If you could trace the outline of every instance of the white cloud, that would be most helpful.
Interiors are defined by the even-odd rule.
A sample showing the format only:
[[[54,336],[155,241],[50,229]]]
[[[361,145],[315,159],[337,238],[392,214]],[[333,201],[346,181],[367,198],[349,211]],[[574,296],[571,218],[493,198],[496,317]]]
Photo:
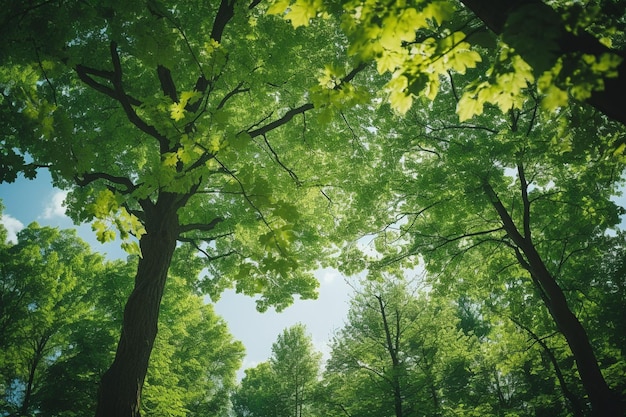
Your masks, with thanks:
[[[47,219],[58,217],[64,217],[66,212],[64,205],[64,201],[67,196],[68,192],[59,190],[55,192],[45,206],[42,218]]]
[[[4,227],[7,231],[7,241],[10,242],[17,243],[17,233],[25,227],[20,221],[13,217],[9,215],[3,214],[0,219],[0,223],[2,223]]]
[[[321,281],[322,284],[331,284],[337,280],[341,280],[342,276],[339,272],[333,269],[327,269],[323,269],[316,272],[318,272],[317,278]]]

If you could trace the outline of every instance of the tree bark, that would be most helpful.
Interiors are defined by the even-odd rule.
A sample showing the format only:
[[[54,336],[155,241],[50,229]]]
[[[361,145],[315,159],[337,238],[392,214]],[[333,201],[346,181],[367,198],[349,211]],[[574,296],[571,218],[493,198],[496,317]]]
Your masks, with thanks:
[[[576,34],[567,31],[561,17],[550,7],[539,0],[460,0],[463,4],[485,23],[488,28],[498,35],[502,35],[505,31],[506,22],[512,15],[529,6],[540,8],[549,16],[554,14],[554,19],[550,19],[551,30],[557,29],[562,35],[557,39],[559,51],[543,51],[547,52],[555,52],[560,55],[571,53],[590,54],[598,57],[606,53],[613,53],[625,58],[622,52],[608,48],[591,35],[581,30]],[[605,90],[593,92],[587,102],[609,117],[621,123],[626,125],[626,108],[623,104],[623,95],[626,90],[626,58],[618,68],[618,76],[614,78],[604,78]],[[528,56],[547,46],[543,44],[538,44],[532,48],[528,48],[524,51],[518,51],[522,58],[530,62],[533,58]],[[541,33],[541,28],[537,27],[536,31]]]
[[[141,392],[147,371],[150,356],[157,333],[158,319],[161,301],[172,256],[175,249],[179,227],[175,194],[161,193],[157,204],[145,200],[142,205],[145,211],[146,234],[141,237],[140,244],[142,256],[139,260],[134,288],[125,306],[122,329],[114,361],[102,377],[99,389],[96,417],[139,417]]]
[[[500,218],[507,235],[518,249],[518,259],[523,267],[528,270],[535,282],[540,286],[539,290],[544,293],[544,301],[559,330],[566,339],[574,357],[581,380],[589,399],[592,409],[593,415],[597,417],[623,417],[624,406],[617,394],[612,391],[606,382],[602,374],[596,357],[585,329],[569,307],[564,293],[546,266],[532,241],[530,235],[522,235],[490,184],[485,180],[482,187]]]

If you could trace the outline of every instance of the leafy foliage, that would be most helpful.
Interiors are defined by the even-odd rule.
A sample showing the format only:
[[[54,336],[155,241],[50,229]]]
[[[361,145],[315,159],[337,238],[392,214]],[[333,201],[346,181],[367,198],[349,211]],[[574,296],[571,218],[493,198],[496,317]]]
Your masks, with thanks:
[[[2,269],[0,298],[2,302],[2,353],[0,360],[2,372],[0,409],[4,412],[26,415],[37,413],[59,416],[73,416],[93,412],[99,379],[111,362],[122,321],[122,307],[131,290],[134,262],[106,261],[101,256],[90,252],[86,244],[77,237],[74,231],[41,227],[34,223],[18,234],[19,243],[1,248]],[[163,304],[163,312],[159,324],[161,329],[145,387],[144,415],[200,416],[215,415],[226,411],[230,405],[228,399],[235,382],[235,373],[241,363],[243,348],[240,342],[233,341],[225,324],[199,296],[192,293],[184,279],[173,275],[172,284]]]
[[[263,362],[255,367],[246,370],[246,374],[232,399],[236,416],[260,417],[281,416],[300,417],[304,415],[311,415],[311,408],[314,390],[314,385],[317,381],[320,365],[321,355],[314,350],[310,337],[306,333],[305,325],[298,324],[283,331],[272,346],[272,356],[268,362]]]

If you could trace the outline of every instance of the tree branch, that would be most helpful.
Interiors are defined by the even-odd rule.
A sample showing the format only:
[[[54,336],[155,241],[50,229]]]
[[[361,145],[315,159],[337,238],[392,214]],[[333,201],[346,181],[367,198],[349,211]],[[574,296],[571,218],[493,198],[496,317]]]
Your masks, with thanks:
[[[313,103],[307,103],[288,111],[280,118],[264,126],[254,130],[248,130],[247,133],[253,138],[262,135],[264,135],[270,131],[288,123],[294,116],[304,113],[314,108]],[[360,72],[366,68],[369,65],[365,63],[361,63],[347,74],[333,89],[341,89],[344,84],[349,82]]]
[[[210,35],[212,39],[218,42],[221,42],[223,32],[225,28],[228,23],[234,16],[234,10],[235,0],[221,0],[212,28],[211,35]]]
[[[519,162],[517,164],[518,175],[520,180],[520,188],[523,206],[523,224],[524,238],[529,241],[531,240],[530,213],[530,202],[528,196],[528,183],[526,179],[523,163]]]
[[[307,103],[296,108],[292,109],[288,111],[280,118],[264,126],[254,130],[248,132],[249,136],[253,138],[268,133],[268,132],[286,124],[295,116],[301,114],[314,108],[314,105],[311,103]]]
[[[82,187],[87,185],[95,181],[100,180],[105,180],[115,184],[118,184],[126,187],[124,194],[130,193],[137,188],[135,184],[129,179],[125,177],[120,177],[112,175],[107,173],[99,172],[95,172],[91,173],[84,173],[79,176],[78,175],[74,177],[76,184]]]
[[[208,223],[193,223],[181,225],[179,227],[179,233],[185,233],[191,231],[200,231],[205,232],[209,231],[214,230],[216,226],[225,220],[219,216]]]

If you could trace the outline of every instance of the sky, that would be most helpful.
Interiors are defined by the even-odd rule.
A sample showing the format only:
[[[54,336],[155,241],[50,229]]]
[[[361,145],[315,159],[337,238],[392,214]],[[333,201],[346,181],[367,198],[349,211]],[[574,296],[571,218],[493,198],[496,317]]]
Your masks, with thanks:
[[[264,313],[256,311],[254,299],[229,290],[225,292],[214,306],[217,313],[225,319],[234,338],[243,342],[246,348],[246,355],[243,365],[238,374],[239,378],[243,377],[244,370],[270,358],[272,345],[283,330],[298,323],[304,324],[312,338],[315,347],[327,360],[329,353],[328,344],[334,332],[344,324],[349,305],[349,299],[352,289],[347,282],[336,270],[320,270],[315,273],[320,283],[318,300],[296,300],[293,305],[279,313],[271,309]],[[40,170],[35,180],[28,180],[22,177],[12,184],[0,183],[0,199],[4,207],[1,222],[8,231],[8,239],[15,242],[17,232],[32,222],[36,222],[43,226],[58,227],[62,229],[76,228],[79,236],[89,244],[94,252],[106,254],[109,259],[125,258],[125,254],[116,242],[104,244],[98,242],[89,224],[74,225],[71,219],[65,215],[63,204],[66,193],[52,187],[49,174],[45,171]]]

